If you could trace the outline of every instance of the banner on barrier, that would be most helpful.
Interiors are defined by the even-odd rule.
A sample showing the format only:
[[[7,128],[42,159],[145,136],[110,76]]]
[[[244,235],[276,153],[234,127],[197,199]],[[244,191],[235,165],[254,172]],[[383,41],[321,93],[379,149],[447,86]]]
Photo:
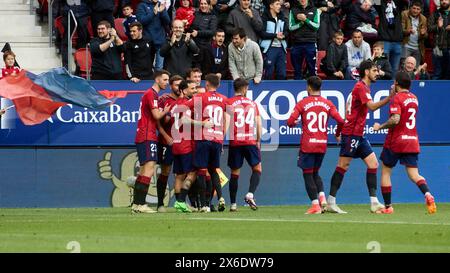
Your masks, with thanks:
[[[132,92],[124,98],[117,99],[114,104],[102,111],[94,111],[71,105],[61,107],[54,116],[43,123],[35,126],[26,126],[21,123],[12,107],[2,118],[0,134],[1,145],[8,146],[24,145],[37,146],[125,146],[133,144],[139,113],[140,100],[143,93]],[[296,103],[307,96],[305,81],[267,81],[256,85],[251,85],[247,96],[256,101],[260,107],[260,113],[263,120],[263,142],[276,145],[298,144],[302,128],[290,128],[285,124]],[[450,130],[447,120],[449,115],[446,109],[446,102],[450,101],[449,82],[445,81],[418,81],[413,83],[412,90],[418,97],[420,104],[420,111],[418,115],[418,128],[421,144],[442,143],[450,143]],[[354,81],[323,81],[322,95],[333,102],[342,116],[344,116],[346,101],[355,83]],[[374,132],[372,126],[374,122],[384,122],[388,117],[388,106],[373,112],[368,113],[365,132],[371,143],[383,143],[387,130]],[[136,84],[124,81],[94,81],[93,84],[97,90],[140,90],[144,91],[150,87],[153,82],[147,81]],[[378,101],[388,95],[392,81],[380,81],[371,86],[373,101]],[[223,82],[218,91],[229,97],[233,94],[231,81]],[[329,143],[336,143],[333,136],[336,124],[331,118],[328,125]],[[2,98],[1,103],[2,108],[12,105],[10,101]]]

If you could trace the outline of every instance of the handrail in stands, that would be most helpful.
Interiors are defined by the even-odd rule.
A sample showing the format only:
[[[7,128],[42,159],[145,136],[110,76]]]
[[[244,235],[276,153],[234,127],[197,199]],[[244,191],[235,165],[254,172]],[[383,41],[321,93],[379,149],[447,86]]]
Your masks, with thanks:
[[[87,43],[86,45],[86,61],[85,59],[86,63],[86,69],[87,75],[86,75],[88,82],[90,79],[90,75],[91,71],[90,73],[91,67],[89,65],[89,54],[87,54],[88,50],[89,52],[90,47],[90,43]]]
[[[48,24],[49,42],[49,46],[50,48],[53,47],[53,17],[52,13],[53,11],[52,7],[54,0],[50,0],[50,1],[48,4]]]
[[[76,32],[78,25],[76,18],[72,10],[69,10],[69,12],[70,16],[74,19],[75,25],[74,29],[75,30],[71,31],[70,21],[70,17],[68,15],[68,35],[69,33],[71,34],[66,36],[68,36],[68,70],[71,75],[74,72],[70,70],[74,65],[74,58],[72,52],[72,39],[74,35]]]

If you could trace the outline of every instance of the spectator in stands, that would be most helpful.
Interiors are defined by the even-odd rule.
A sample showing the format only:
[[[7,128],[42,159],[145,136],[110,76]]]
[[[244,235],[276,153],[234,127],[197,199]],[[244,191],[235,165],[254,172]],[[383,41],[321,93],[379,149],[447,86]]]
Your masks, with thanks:
[[[190,33],[184,34],[184,23],[180,20],[176,19],[172,24],[172,35],[170,39],[161,47],[161,56],[165,58],[164,65],[164,69],[168,70],[172,74],[176,74],[185,77],[187,69],[193,67],[195,59],[199,57],[199,48],[191,38]]]
[[[263,24],[260,16],[258,12],[254,9],[250,7],[250,0],[239,0],[240,5],[235,8],[230,12],[226,25],[226,30],[228,34],[232,34],[235,28],[243,28],[247,35],[247,39],[250,39],[255,42],[258,42],[259,38],[259,34],[263,29]]]
[[[348,61],[348,65],[345,77],[345,79],[355,79],[359,77],[358,68],[362,61],[367,60],[371,58],[371,51],[370,47],[368,43],[364,41],[362,32],[359,30],[354,30],[352,34],[352,39],[346,42]]]
[[[100,21],[108,21],[113,29],[114,27],[115,29],[113,13],[114,12],[115,2],[114,0],[91,0],[87,2],[91,3],[90,4],[91,13],[90,15],[91,17],[92,29],[96,29],[97,26]]]
[[[405,61],[403,71],[408,73],[408,76],[409,74],[411,80],[429,80],[430,78],[429,74],[427,72],[427,64],[425,63],[421,65],[416,68],[416,61],[414,57],[410,56],[405,59]]]
[[[195,18],[195,10],[193,6],[192,0],[179,0],[180,2],[180,6],[176,11],[176,15],[175,19],[181,20],[184,23],[185,27],[185,31],[189,29],[191,26]]]
[[[229,67],[232,78],[234,80],[238,78],[242,78],[246,80],[253,80],[256,85],[261,81],[262,77],[263,69],[263,60],[262,56],[261,51],[258,44],[250,39],[247,39],[246,33],[243,28],[236,28],[232,34],[232,43],[230,43],[228,47],[229,59]]]
[[[268,4],[266,9],[266,7],[263,0],[250,0],[250,7],[258,12],[260,16],[262,16],[264,12],[264,11],[268,9]]]
[[[217,27],[217,19],[216,15],[212,13],[212,8],[210,0],[200,0],[200,6],[199,11],[196,12],[194,21],[191,28],[191,35],[194,39],[195,43],[202,49],[205,48],[209,48],[212,39],[216,31]],[[205,73],[205,75],[209,73]]]
[[[292,8],[290,12],[289,29],[291,32],[293,43],[291,54],[291,58],[294,69],[294,80],[302,79],[305,73],[302,70],[303,61],[306,57],[306,61],[308,72],[308,76],[316,76],[316,56],[317,50],[316,43],[318,30],[320,26],[320,12],[312,4],[309,0],[299,0]]]
[[[402,57],[405,58],[409,56],[414,56],[419,65],[423,59],[424,61],[425,51],[425,41],[428,37],[427,24],[427,18],[421,14],[422,8],[422,4],[419,0],[415,0],[411,5],[409,9],[402,12],[402,26],[403,32],[402,53]]]
[[[375,17],[372,11],[372,0],[359,0],[355,3],[351,0],[342,0],[342,8],[346,16],[344,31],[345,37],[350,37],[354,29],[360,28],[364,33],[364,37],[369,38],[372,40],[377,40],[377,31],[373,28],[377,26],[375,26]]]
[[[213,7],[213,13],[217,15],[218,23],[218,28],[225,29],[230,12],[234,9],[238,2],[238,0],[216,0],[217,2],[215,5],[211,3]]]
[[[229,72],[228,53],[228,47],[224,44],[225,38],[225,33],[222,29],[218,29],[214,37],[208,47],[201,48],[201,52],[200,57],[201,61],[199,66],[205,75],[212,73],[216,74],[222,80],[229,80],[230,78]]]
[[[68,69],[68,33],[69,35],[68,26],[68,20],[70,17],[70,24],[71,28],[70,32],[74,32],[73,31],[75,24],[72,17],[68,14],[71,10],[73,12],[76,19],[77,25],[77,33],[76,48],[82,48],[87,46],[85,45],[89,42],[90,38],[87,26],[88,19],[89,13],[89,8],[86,0],[75,1],[71,0],[65,0],[64,3],[62,15],[63,15],[62,23],[64,27],[64,33],[63,38],[61,42],[61,46],[62,62],[64,67]]]
[[[158,2],[158,0],[143,0],[138,6],[136,15],[139,22],[143,25],[144,31],[144,36],[151,40],[156,50],[155,56],[155,60],[154,69],[159,70],[163,68],[164,59],[161,57],[160,50],[161,46],[165,43],[166,39],[166,33],[165,28],[170,26],[170,19],[165,5]]]
[[[340,9],[340,3],[336,0],[314,0],[315,6],[321,11],[320,22],[320,26],[318,32],[318,43],[317,41],[318,50],[322,51],[323,50],[327,50],[329,44],[334,37],[334,33],[340,30],[340,22],[339,24],[340,19],[337,13]]]
[[[117,34],[114,28],[113,29],[108,21],[100,21],[96,29],[98,37],[94,37],[91,41],[90,48],[92,59],[92,80],[119,80],[123,79],[122,72],[121,55],[123,51],[123,42]]]
[[[392,71],[394,75],[399,68],[400,60],[402,52],[402,48],[401,44],[403,40],[403,32],[402,28],[401,19],[400,0],[381,0],[375,7],[377,11],[379,16],[378,35],[378,39],[384,42],[384,51],[391,65]]]
[[[15,65],[15,59],[16,55],[11,51],[5,51],[3,54],[3,58],[5,65],[5,67],[1,69],[0,79],[7,76],[12,75],[10,76],[15,76],[21,71],[20,67],[16,66]]]
[[[430,18],[428,30],[432,33],[434,33],[435,45],[433,52],[433,58],[434,72],[433,79],[450,79],[450,38],[449,40],[450,32],[450,15],[449,17],[450,9],[449,0],[440,0],[440,8],[433,13]]]
[[[186,75],[186,80],[188,80],[192,81],[196,84],[196,88],[198,93],[202,93],[206,92],[206,89],[203,87],[201,87],[202,73],[202,71],[198,68],[194,67],[187,70]]]
[[[128,69],[128,76],[132,82],[138,83],[141,80],[151,80],[153,74],[154,48],[151,41],[147,38],[143,36],[143,29],[142,24],[138,22],[135,22],[130,25],[130,34],[131,38],[124,44],[125,50],[125,63]]]
[[[123,22],[126,36],[127,34],[128,39],[131,39],[130,32],[130,25],[135,22],[138,22],[136,15],[133,14],[133,10],[131,6],[132,5],[126,4],[122,9],[123,15],[125,18],[125,20]]]
[[[322,71],[327,75],[327,79],[332,80],[341,80],[345,78],[346,69],[348,65],[347,48],[345,44],[343,44],[344,36],[341,31],[337,31],[334,35],[333,42],[328,46],[326,56],[323,60],[323,64],[321,67]]]
[[[261,33],[261,41],[260,45],[263,51],[264,57],[264,79],[271,80],[275,70],[275,79],[280,80],[286,79],[286,59],[287,47],[286,38],[288,34],[288,24],[280,13],[281,9],[281,5],[280,0],[270,0],[269,8],[264,13],[262,17],[263,23],[263,30]]]
[[[373,45],[373,50],[372,61],[377,65],[378,69],[378,79],[383,80],[391,80],[393,74],[391,66],[388,58],[384,52],[384,42],[381,41],[377,42]]]

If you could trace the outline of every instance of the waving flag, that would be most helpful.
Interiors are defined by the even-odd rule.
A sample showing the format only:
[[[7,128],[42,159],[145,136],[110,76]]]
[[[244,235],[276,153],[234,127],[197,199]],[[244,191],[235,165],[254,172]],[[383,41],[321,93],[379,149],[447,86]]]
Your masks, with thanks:
[[[57,111],[57,109],[69,103],[79,106],[91,109],[102,109],[113,103],[97,92],[85,79],[70,75],[65,68],[54,68],[48,72],[37,75],[22,70],[18,75],[6,77],[0,80],[0,96],[7,98],[13,101],[17,113],[19,117],[25,125],[33,125],[41,123],[47,119]]]

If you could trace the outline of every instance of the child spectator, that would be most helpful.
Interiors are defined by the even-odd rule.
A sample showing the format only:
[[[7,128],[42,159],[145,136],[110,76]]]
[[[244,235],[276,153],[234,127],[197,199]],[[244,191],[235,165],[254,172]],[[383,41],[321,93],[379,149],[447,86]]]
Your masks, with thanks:
[[[15,76],[17,74],[21,71],[20,67],[14,65],[15,63],[15,59],[16,55],[11,51],[5,51],[3,55],[3,59],[6,67],[2,68],[0,78],[2,78],[11,75]]]
[[[125,33],[127,36],[129,41],[131,39],[130,32],[130,25],[133,23],[138,21],[136,15],[133,14],[133,10],[131,6],[132,5],[126,4],[122,9],[123,14],[125,18],[125,19],[123,22],[123,24],[125,29]]]
[[[184,23],[185,27],[185,31],[189,29],[193,22],[195,18],[195,10],[193,6],[192,0],[180,0],[180,6],[176,11],[176,19],[180,20]]]
[[[378,69],[379,75],[378,79],[383,80],[390,80],[392,79],[392,75],[393,73],[391,65],[388,58],[384,52],[384,42],[380,41],[377,41],[373,46],[373,52],[372,61],[377,65]]]
[[[321,70],[327,75],[327,79],[332,80],[343,80],[345,76],[346,71],[348,64],[347,47],[343,42],[344,38],[344,34],[340,31],[334,33],[333,42],[328,45],[326,56],[321,65]]]

